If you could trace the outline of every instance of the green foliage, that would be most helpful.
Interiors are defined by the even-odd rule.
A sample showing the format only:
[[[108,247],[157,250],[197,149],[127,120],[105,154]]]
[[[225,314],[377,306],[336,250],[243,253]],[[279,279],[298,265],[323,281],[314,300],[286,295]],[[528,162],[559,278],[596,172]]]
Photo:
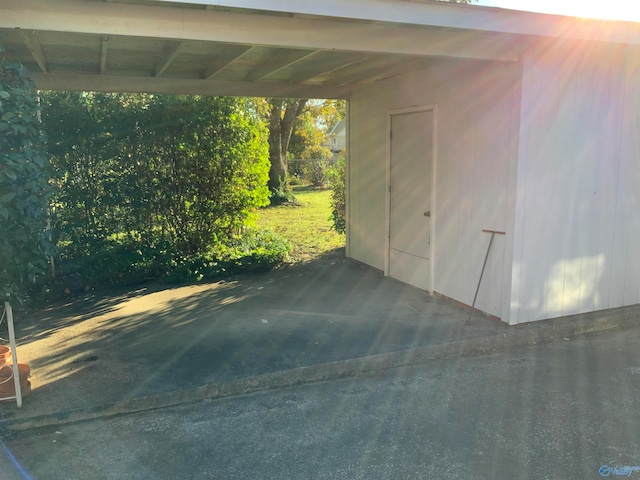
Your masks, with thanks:
[[[250,99],[77,92],[45,92],[43,96],[43,122],[49,133],[49,146],[54,168],[52,210],[54,240],[60,247],[57,279],[34,286],[32,290],[47,297],[107,286],[139,284],[146,281],[181,282],[211,279],[243,271],[270,268],[287,256],[288,244],[279,237],[249,229],[257,208],[269,204],[269,192],[267,186],[269,167],[267,131]]]
[[[271,189],[271,196],[270,205],[279,205],[287,203],[296,203],[296,199],[294,194],[288,183],[281,177],[279,177],[279,182],[278,187]]]
[[[334,228],[337,232],[342,234],[346,233],[346,159],[345,161],[344,150],[335,164],[331,168],[329,172],[329,180],[332,191],[331,198],[331,218]]]
[[[47,254],[50,250],[50,244],[47,240],[46,231],[48,199],[50,192],[47,169],[48,162],[43,152],[44,138],[39,120],[35,87],[26,70],[18,63],[6,61],[0,57],[0,224],[3,228],[0,232],[0,299],[5,300],[19,292],[20,285],[27,279],[46,268]]]
[[[319,145],[313,145],[306,147],[302,153],[301,158],[309,161],[303,163],[303,177],[315,186],[323,186],[327,184],[328,180],[328,172],[332,156],[332,152],[326,147]]]
[[[132,240],[120,241],[112,240],[94,244],[90,254],[68,254],[63,251],[64,261],[56,279],[32,286],[31,296],[43,300],[48,300],[99,288],[118,286],[131,286],[153,281],[163,283],[181,283],[213,280],[245,272],[266,271],[286,260],[291,248],[290,244],[280,236],[271,232],[248,229],[240,235],[236,235],[210,246],[207,250],[194,253],[186,253],[178,249],[177,245],[167,242],[150,243]]]
[[[295,122],[288,150],[293,158],[302,158],[303,151],[310,146],[320,146],[325,140],[326,135],[339,121],[345,117],[346,111],[346,100],[311,100],[306,105],[304,110]]]
[[[76,253],[90,253],[98,243],[108,240],[112,234],[126,237],[126,241],[141,240],[150,243],[160,240],[175,245],[181,251],[190,254],[206,251],[218,238],[226,238],[249,221],[252,209],[268,204],[269,194],[266,186],[269,167],[266,130],[257,115],[251,113],[247,99],[189,96],[105,94],[101,93],[48,93],[43,96],[43,118],[49,134],[53,163],[57,171],[54,217],[55,239],[71,243]]]

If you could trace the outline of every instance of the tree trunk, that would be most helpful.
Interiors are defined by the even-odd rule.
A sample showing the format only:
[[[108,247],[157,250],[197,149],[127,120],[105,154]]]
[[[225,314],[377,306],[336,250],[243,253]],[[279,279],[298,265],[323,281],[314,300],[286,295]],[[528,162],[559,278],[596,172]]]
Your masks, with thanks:
[[[277,189],[282,182],[286,182],[288,173],[286,155],[295,122],[302,112],[308,100],[306,99],[272,99],[270,102],[269,127],[269,152],[271,164],[269,175],[269,181],[268,185],[271,190]]]

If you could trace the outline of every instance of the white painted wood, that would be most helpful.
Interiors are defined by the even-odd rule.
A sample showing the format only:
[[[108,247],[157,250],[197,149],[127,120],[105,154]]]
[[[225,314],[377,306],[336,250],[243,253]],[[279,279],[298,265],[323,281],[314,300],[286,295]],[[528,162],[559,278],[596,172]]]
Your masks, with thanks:
[[[192,94],[230,96],[284,97],[291,98],[327,98],[344,99],[349,98],[351,90],[347,87],[324,85],[317,85],[295,84],[275,82],[254,82],[226,81],[211,79],[198,79],[132,76],[98,75],[63,73],[50,73],[32,75],[37,87],[42,90],[68,90],[143,93]]]
[[[387,177],[386,172],[386,158],[388,126],[386,120],[388,110],[381,111],[375,90],[363,89],[350,100],[349,168],[350,180],[348,194],[350,220],[349,221],[350,253],[352,258],[381,270],[385,268],[387,228],[385,222]]]
[[[345,133],[345,145],[346,149],[345,154],[346,167],[345,172],[345,206],[346,228],[346,237],[345,254],[347,257],[351,257],[351,243],[350,226],[351,212],[350,214],[351,201],[347,192],[351,191],[351,162],[350,158],[351,142],[351,138],[350,134],[351,130],[352,114],[351,102],[346,102]]]
[[[508,184],[515,184],[515,172],[512,167],[515,144],[512,114],[518,99],[518,67],[501,64],[444,63],[437,67],[354,90],[351,102],[352,120],[350,157],[352,178],[349,196],[351,203],[351,256],[383,270],[386,249],[385,238],[388,226],[385,221],[386,171],[384,158],[387,154],[388,112],[425,105],[437,105],[437,119],[436,156],[434,168],[434,201],[432,211],[432,290],[470,305],[473,299],[489,239],[483,228],[506,230],[508,216],[513,217],[513,204],[508,204]],[[498,317],[502,316],[505,294],[510,285],[503,282],[505,244],[511,240],[511,232],[507,230],[507,236],[495,240],[477,303],[478,308]]]
[[[637,303],[640,259],[635,247],[640,241],[640,226],[638,222],[640,178],[637,165],[639,100],[637,78],[638,52],[632,55],[621,46],[576,43],[571,45],[541,45],[527,56],[523,70],[523,93],[514,248],[510,322],[520,323],[628,305]]]
[[[434,122],[432,109],[397,113],[390,114],[389,194],[388,209],[389,228],[388,275],[409,284],[425,290],[431,290],[431,224],[432,192],[433,138]]]
[[[452,33],[444,30],[384,24],[376,24],[296,17],[276,16],[163,6],[63,0],[43,2],[35,0],[3,0],[0,28],[35,30],[103,35],[202,41],[236,44],[367,53],[390,53],[407,55],[450,56],[479,59],[494,59],[516,61],[520,53],[518,43],[471,30]]]
[[[429,25],[446,28],[466,28],[475,30],[576,39],[640,43],[640,35],[636,23],[578,19],[570,17],[488,7],[418,1],[378,0],[224,0],[158,0],[163,2],[222,6],[233,8],[245,8],[294,14],[328,16],[380,22],[394,22],[412,25]]]
[[[637,161],[640,148],[640,86],[637,79],[640,74],[640,49],[628,50],[624,63],[624,101],[622,127],[620,133],[620,164],[618,178],[616,228],[614,254],[614,264],[620,275],[616,275],[612,281],[610,305],[630,305],[640,303],[640,255],[637,248],[640,243],[640,217],[638,213],[640,206],[640,162]]]

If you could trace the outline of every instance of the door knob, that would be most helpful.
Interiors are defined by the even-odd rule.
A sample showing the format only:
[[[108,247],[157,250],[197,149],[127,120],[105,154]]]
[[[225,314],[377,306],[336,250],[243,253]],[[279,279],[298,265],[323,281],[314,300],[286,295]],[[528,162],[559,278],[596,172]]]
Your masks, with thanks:
[[[429,211],[425,211],[423,215],[426,217],[430,217],[431,216],[431,212]]]

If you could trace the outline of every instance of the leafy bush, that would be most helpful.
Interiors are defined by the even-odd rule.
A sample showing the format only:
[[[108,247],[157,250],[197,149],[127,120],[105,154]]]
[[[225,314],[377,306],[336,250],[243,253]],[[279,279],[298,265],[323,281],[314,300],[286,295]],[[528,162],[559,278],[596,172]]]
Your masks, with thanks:
[[[279,178],[279,187],[271,189],[270,202],[271,206],[279,205],[287,203],[296,203],[296,199],[294,194],[290,187],[284,179]]]
[[[103,241],[115,234],[122,234],[148,242],[169,241],[188,254],[205,251],[217,237],[225,237],[244,225],[253,209],[268,204],[269,192],[266,186],[269,168],[267,130],[252,109],[250,99],[221,97],[91,93],[47,92],[43,94],[43,120],[48,130],[53,164],[57,172],[53,214],[55,240],[72,243],[89,253],[95,241]]]
[[[331,199],[331,219],[333,227],[337,232],[342,234],[346,233],[346,162],[343,150],[336,162],[329,171],[329,182],[332,190]]]
[[[303,174],[305,179],[315,186],[323,186],[327,184],[328,180],[328,173],[330,162],[332,155],[331,151],[327,148],[320,145],[313,145],[306,148],[302,153],[301,158],[309,160],[303,164]]]
[[[46,269],[47,255],[51,250],[46,233],[48,198],[50,193],[47,160],[43,152],[44,138],[38,115],[39,108],[37,103],[35,87],[27,72],[19,63],[6,61],[0,56],[0,223],[3,229],[0,235],[0,300],[8,301],[11,296],[19,293],[21,284],[34,275]],[[3,51],[0,45],[0,55]]]
[[[189,254],[185,254],[178,249],[176,245],[168,242],[150,243],[132,241],[128,238],[124,241],[112,240],[94,244],[91,253],[87,255],[63,250],[59,267],[59,275],[55,280],[40,282],[32,287],[32,295],[41,301],[90,290],[116,286],[133,286],[152,281],[163,283],[182,283],[213,280],[247,272],[267,271],[286,260],[291,248],[289,243],[277,234],[267,231],[249,229],[241,234],[211,246],[207,251]]]
[[[290,168],[289,173],[288,184],[291,186],[298,186],[303,184],[303,182],[299,174],[295,173],[292,174]],[[299,162],[294,162],[297,163]]]

